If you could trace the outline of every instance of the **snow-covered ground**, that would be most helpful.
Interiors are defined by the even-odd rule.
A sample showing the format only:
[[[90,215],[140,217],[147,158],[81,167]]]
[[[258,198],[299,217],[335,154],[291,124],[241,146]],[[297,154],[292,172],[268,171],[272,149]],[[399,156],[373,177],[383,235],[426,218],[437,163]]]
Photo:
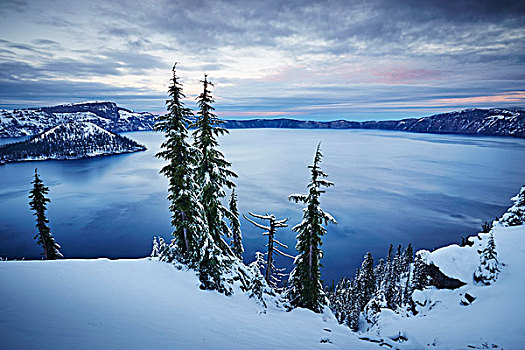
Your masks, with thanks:
[[[195,272],[178,269],[173,265],[148,259],[114,260],[0,261],[0,349],[272,349],[525,349],[525,303],[525,225],[507,227],[496,221],[492,230],[501,270],[494,284],[486,286],[474,283],[473,274],[480,262],[480,252],[485,247],[489,234],[481,234],[470,239],[475,243],[470,247],[448,246],[432,252],[422,252],[428,263],[433,263],[448,276],[462,280],[466,285],[454,290],[429,288],[414,293],[418,314],[414,316],[398,315],[387,309],[382,310],[375,324],[365,333],[352,333],[348,327],[338,324],[329,310],[317,315],[309,310],[297,309],[290,312],[271,305],[267,309],[239,290],[229,297],[213,291],[201,291]],[[514,206],[504,218],[513,210],[521,215],[524,207]]]
[[[129,260],[98,260],[75,260],[0,262],[0,349],[357,349],[378,349],[377,345],[362,343],[346,326],[338,325],[328,310],[327,315],[317,314],[307,310],[299,309],[289,312],[273,307],[266,309],[239,291],[230,297],[214,292],[198,290],[199,281],[193,272],[178,270],[172,265],[147,259]]]
[[[489,234],[480,234],[481,239],[474,238],[475,243],[472,247],[446,246],[427,255],[428,262],[433,262],[446,275],[462,280],[467,285],[454,290],[439,290],[432,288],[414,292],[414,300],[426,306],[417,306],[418,316],[404,317],[387,310],[382,311],[378,324],[373,327],[370,333],[383,336],[394,336],[400,333],[427,348],[448,349],[525,349],[525,226],[503,227],[496,224],[493,232],[500,264],[504,264],[495,283],[489,286],[479,285],[474,282],[473,274],[480,262],[478,251],[482,251]],[[476,299],[470,303],[464,295],[468,294]]]

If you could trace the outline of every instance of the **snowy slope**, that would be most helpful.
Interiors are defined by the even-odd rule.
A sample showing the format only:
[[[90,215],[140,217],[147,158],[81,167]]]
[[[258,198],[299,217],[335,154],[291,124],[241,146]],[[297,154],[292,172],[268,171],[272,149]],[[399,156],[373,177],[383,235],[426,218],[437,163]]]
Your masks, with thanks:
[[[115,132],[152,130],[155,120],[155,116],[149,113],[139,113],[118,107],[114,102],[85,102],[83,103],[69,104],[50,107],[35,108],[12,110],[0,110],[0,138],[5,137],[12,137],[31,136],[39,134],[57,125],[72,122],[90,122],[110,131]]]
[[[378,322],[370,331],[371,336],[394,336],[400,333],[428,348],[453,349],[525,349],[525,305],[523,301],[525,294],[525,225],[507,227],[503,222],[495,221],[492,231],[495,241],[501,271],[495,284],[487,286],[475,284],[473,274],[480,262],[479,253],[485,246],[489,233],[483,233],[470,238],[474,243],[472,247],[447,246],[430,253],[425,251],[426,261],[434,264],[447,275],[461,280],[467,284],[459,289],[451,290],[429,288],[422,291],[415,291],[413,298],[417,303],[418,315],[409,317],[395,314],[389,310],[382,310]],[[468,301],[466,293],[475,298],[473,302]]]
[[[129,260],[98,260],[76,260],[0,262],[0,349],[328,349],[379,349],[377,344],[361,342],[346,326],[338,325],[328,310],[324,316],[301,308],[290,312],[270,306],[267,310],[238,290],[231,298],[215,292],[198,290],[199,280],[192,271],[177,270],[173,265],[147,259]]]
[[[489,234],[483,233],[470,238],[474,243],[471,247],[448,246],[423,254],[427,263],[433,263],[446,275],[462,280],[467,285],[453,290],[429,288],[414,293],[418,315],[401,315],[384,308],[377,317],[377,322],[365,332],[354,333],[346,326],[338,324],[328,308],[322,315],[303,309],[296,309],[290,312],[271,304],[266,309],[237,288],[231,297],[212,291],[203,291],[198,288],[200,282],[193,271],[181,270],[170,264],[159,262],[154,259],[112,260],[0,261],[0,349],[217,349],[496,349],[519,350],[524,348],[525,340],[524,304],[525,284],[525,186],[515,199],[516,203],[499,221],[495,221],[492,230],[501,271],[494,284],[486,286],[474,283],[473,274],[479,264],[480,251],[485,247]]]
[[[472,247],[462,248],[455,246],[446,247],[429,254],[428,258],[445,271],[453,271],[458,266],[455,276],[463,278],[467,285],[457,290],[428,289],[416,292],[416,299],[425,306],[418,306],[419,315],[410,317],[400,316],[388,310],[382,311],[377,324],[367,333],[352,333],[347,326],[338,325],[329,311],[319,315],[301,308],[289,312],[270,306],[267,310],[238,290],[230,298],[215,292],[198,290],[199,280],[192,271],[178,270],[172,265],[148,259],[124,260],[77,260],[0,262],[0,339],[0,349],[134,349],[157,348],[196,349],[468,349],[474,348],[521,349],[525,341],[523,293],[525,282],[525,226],[505,227],[498,226],[493,231],[500,261],[505,264],[496,283],[490,286],[478,286],[473,283],[471,276],[479,261],[476,250],[483,245],[486,235]],[[466,292],[477,299],[468,306],[460,305]],[[459,257],[469,263],[456,265]],[[392,341],[401,335],[401,340]]]

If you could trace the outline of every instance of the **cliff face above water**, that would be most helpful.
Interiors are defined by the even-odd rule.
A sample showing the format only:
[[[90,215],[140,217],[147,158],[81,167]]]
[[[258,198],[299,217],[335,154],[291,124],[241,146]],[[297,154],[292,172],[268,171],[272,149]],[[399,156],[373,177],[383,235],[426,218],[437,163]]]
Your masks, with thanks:
[[[391,130],[424,133],[436,133],[482,135],[503,136],[525,137],[525,108],[499,108],[497,109],[471,109],[434,115],[428,117],[383,121],[369,121],[361,122],[341,120],[325,122],[313,121],[305,121],[290,119],[264,119],[242,120],[227,120],[224,127],[231,129],[240,128],[290,128],[313,129],[370,129]]]
[[[155,120],[155,116],[150,113],[139,113],[119,107],[114,102],[85,102],[87,103],[68,104],[50,107],[33,108],[9,110],[0,110],[0,138],[11,138],[37,135],[50,129],[58,125],[75,122],[88,122],[112,132],[145,131],[152,130]]]

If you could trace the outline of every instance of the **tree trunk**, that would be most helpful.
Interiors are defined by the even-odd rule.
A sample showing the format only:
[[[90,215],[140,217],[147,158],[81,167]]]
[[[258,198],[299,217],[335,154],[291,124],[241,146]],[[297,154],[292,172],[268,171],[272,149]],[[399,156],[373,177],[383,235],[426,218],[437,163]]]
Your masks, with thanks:
[[[309,249],[309,276],[312,281],[313,279],[312,271],[313,267],[313,261],[312,263],[313,257],[313,245],[310,244]]]
[[[271,273],[271,269],[273,262],[273,238],[275,231],[275,225],[273,220],[270,220],[270,228],[268,237],[268,250],[267,261],[266,274],[265,278],[268,284],[270,285]]]
[[[186,227],[183,227],[183,231],[184,241],[186,249],[186,254],[189,254],[190,252],[189,247],[189,243],[187,235],[187,231]],[[181,219],[184,226],[184,221],[186,220],[186,216],[184,212],[182,210],[181,213]]]

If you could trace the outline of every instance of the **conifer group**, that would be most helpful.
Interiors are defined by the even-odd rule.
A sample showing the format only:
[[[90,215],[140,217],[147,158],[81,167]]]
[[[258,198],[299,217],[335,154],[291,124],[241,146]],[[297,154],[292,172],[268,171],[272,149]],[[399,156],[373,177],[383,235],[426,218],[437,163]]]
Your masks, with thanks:
[[[204,209],[199,199],[200,189],[195,179],[195,168],[197,164],[197,151],[189,144],[187,127],[190,123],[191,111],[185,107],[183,102],[184,94],[176,72],[176,63],[172,69],[172,78],[168,93],[171,98],[166,101],[168,111],[165,115],[159,116],[154,130],[164,132],[165,140],[161,146],[162,150],[155,155],[167,161],[167,163],[160,171],[167,177],[169,182],[168,193],[170,204],[172,232],[173,239],[169,249],[170,257],[164,257],[170,260],[176,259],[193,266],[199,262],[201,258],[200,250],[207,233],[207,227],[204,217]]]

